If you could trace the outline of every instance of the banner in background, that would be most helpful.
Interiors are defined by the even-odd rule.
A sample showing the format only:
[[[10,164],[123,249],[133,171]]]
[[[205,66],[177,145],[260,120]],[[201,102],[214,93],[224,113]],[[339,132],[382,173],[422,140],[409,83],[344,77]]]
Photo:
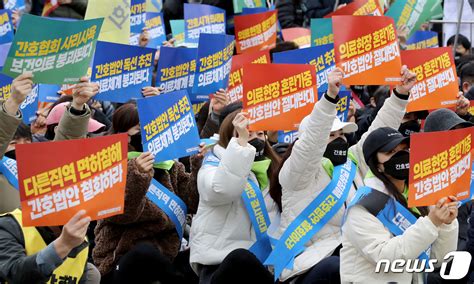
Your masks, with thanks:
[[[128,138],[127,133],[96,138],[79,139],[55,142],[22,144],[16,145],[16,155],[18,163],[18,175],[23,216],[23,226],[58,226],[66,224],[79,210],[84,209],[92,220],[102,219],[123,213],[125,189],[127,172],[127,156]]]
[[[149,12],[155,13],[159,13],[162,11],[163,5],[163,1],[161,0],[147,0],[146,5],[146,11]]]
[[[295,43],[300,47],[298,48],[306,48],[311,46],[311,31],[308,29],[304,28],[300,28],[296,27],[298,28],[291,28],[283,29],[282,32],[283,37],[284,41],[291,41]]]
[[[343,15],[364,16],[369,16],[367,15],[376,16],[383,16],[383,10],[381,6],[379,1],[375,0],[356,0],[343,7],[338,9],[332,13],[328,14],[323,18],[330,18],[333,16]]]
[[[429,48],[435,48],[439,46],[438,41],[438,35],[436,32],[428,31],[416,31],[413,35],[413,36],[408,39],[406,43],[407,47],[407,50],[413,50]]]
[[[146,15],[146,0],[131,0],[130,13],[130,33],[133,34],[140,34],[145,27]],[[105,4],[104,2],[103,5]]]
[[[85,19],[104,18],[104,22],[98,39],[101,41],[114,42],[114,43],[129,44],[130,38],[130,8],[131,4],[130,0],[108,0],[106,5],[104,5],[104,0],[88,0],[87,9]]]
[[[190,4],[184,3],[185,42],[188,44],[192,44],[196,47],[199,42],[199,37],[201,33],[214,34],[226,34],[226,15],[225,10],[210,5],[200,4]]]
[[[244,8],[254,8],[265,7],[265,3],[264,0],[233,0],[233,6],[235,15],[236,14],[242,13]]]
[[[170,24],[172,32],[173,38],[175,39],[174,46],[181,46],[185,41],[184,22],[184,20],[170,20]]]
[[[13,25],[11,19],[11,12],[8,10],[0,10],[0,44],[12,43],[14,36],[13,29]]]
[[[328,19],[322,18],[320,19],[311,19],[310,28],[311,26],[311,46],[317,46],[329,44],[333,44],[334,42],[334,38],[332,26],[332,19]]]
[[[277,10],[262,13],[238,16],[234,16],[234,22],[236,39],[237,53],[249,52],[272,48],[276,44],[277,30]]]
[[[145,14],[147,15],[146,26],[150,39],[148,45],[147,43],[147,47],[151,48],[160,49],[163,42],[166,41],[166,36],[164,22],[162,13],[155,13],[149,12]]]

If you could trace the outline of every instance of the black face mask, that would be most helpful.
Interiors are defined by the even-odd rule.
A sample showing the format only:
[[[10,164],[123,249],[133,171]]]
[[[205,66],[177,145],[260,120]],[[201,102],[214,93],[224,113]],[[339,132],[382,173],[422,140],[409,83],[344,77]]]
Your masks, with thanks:
[[[404,150],[398,152],[387,161],[383,163],[385,171],[385,173],[389,175],[398,180],[407,180],[409,175],[409,152]]]
[[[411,120],[401,124],[398,130],[403,136],[407,137],[411,135],[411,133],[416,133],[420,132],[421,128],[420,124],[415,120]]]
[[[256,151],[255,157],[255,161],[259,161],[264,159],[264,155],[265,141],[258,138],[251,139],[248,143],[254,147],[255,147]]]
[[[16,160],[16,154],[15,150],[11,150],[7,152],[5,152],[4,156],[8,158]]]
[[[327,158],[332,162],[334,166],[337,166],[343,164],[347,161],[348,148],[349,146],[348,144],[343,138],[339,137],[328,144],[325,152],[323,156]]]
[[[143,149],[141,135],[142,134],[138,133],[137,134],[130,136],[130,144],[134,149],[137,152],[143,152]]]

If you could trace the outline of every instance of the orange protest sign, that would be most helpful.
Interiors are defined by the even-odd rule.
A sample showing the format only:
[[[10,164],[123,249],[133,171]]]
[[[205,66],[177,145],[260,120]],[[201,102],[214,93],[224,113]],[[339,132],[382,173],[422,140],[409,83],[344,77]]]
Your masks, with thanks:
[[[366,15],[381,16],[384,14],[379,1],[371,0],[356,0],[343,7],[338,9],[332,13],[328,14],[323,18],[331,18],[332,16],[345,15],[364,16]]]
[[[86,210],[87,214],[93,220],[101,219],[123,213],[127,168],[127,158],[128,136],[123,134],[104,137],[54,142],[17,145],[16,151],[17,155],[19,186],[23,216],[23,225],[28,226],[54,226],[66,224],[73,215],[82,209]]]
[[[318,100],[317,92],[315,68],[310,65],[288,64],[248,64],[244,66],[243,81],[243,89],[244,95],[243,99],[244,111],[249,114],[250,125],[249,129],[253,131],[258,130],[296,130],[302,119],[312,111],[314,103]]]
[[[439,199],[451,195],[455,196],[460,200],[468,198],[470,194],[472,142],[473,127],[461,129],[440,132],[420,133],[415,133],[411,134],[410,153],[409,190],[408,203],[409,207],[427,206],[436,204]],[[428,141],[436,141],[436,143],[431,143]]]
[[[284,29],[282,30],[282,34],[284,41],[291,41],[295,43],[301,48],[306,48],[311,46],[311,32],[310,30],[305,28],[296,27],[294,28],[290,28]]]
[[[402,63],[417,75],[417,82],[410,92],[409,103],[407,107],[408,112],[423,110],[429,110],[441,108],[447,108],[455,106],[457,101],[456,97],[458,93],[458,87],[456,69],[451,49],[447,47],[441,48],[434,48],[418,50],[409,50],[401,52],[402,59]]]
[[[243,87],[242,83],[243,67],[246,64],[252,63],[255,64],[267,64],[271,62],[269,53],[268,49],[263,51],[251,52],[239,55],[232,56],[232,64],[231,71],[229,77],[228,88],[227,93],[229,96],[231,102],[241,101],[243,96]]]
[[[334,16],[332,19],[333,24],[336,65],[345,72],[344,85],[391,85],[398,84],[401,80],[400,74],[401,66],[400,52],[394,23],[393,19],[385,16],[376,17],[370,16]]]
[[[255,51],[272,48],[276,44],[277,30],[277,14],[276,10],[261,13],[238,16],[234,17],[235,34],[236,36],[237,53],[241,53]]]

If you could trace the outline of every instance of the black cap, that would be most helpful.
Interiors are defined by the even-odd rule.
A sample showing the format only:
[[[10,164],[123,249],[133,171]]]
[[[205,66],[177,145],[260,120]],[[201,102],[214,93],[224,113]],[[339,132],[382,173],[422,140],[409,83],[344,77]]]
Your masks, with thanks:
[[[378,152],[389,152],[400,144],[403,143],[409,143],[410,137],[405,137],[398,131],[392,128],[388,127],[383,127],[375,130],[369,134],[365,141],[363,145],[363,152],[365,161],[368,162],[372,156]]]
[[[458,116],[455,112],[449,109],[438,109],[429,114],[426,119],[424,127],[424,132],[428,132],[445,131],[450,130],[457,126],[465,127],[469,127],[473,125],[471,122],[466,121]]]

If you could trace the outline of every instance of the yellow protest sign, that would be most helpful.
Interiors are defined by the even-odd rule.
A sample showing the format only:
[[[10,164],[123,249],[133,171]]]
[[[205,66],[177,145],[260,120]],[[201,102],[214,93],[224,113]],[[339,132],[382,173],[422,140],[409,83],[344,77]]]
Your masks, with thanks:
[[[106,4],[104,0],[89,0],[87,9],[85,19],[104,18],[103,25],[99,36],[99,40],[102,41],[125,44],[129,44],[130,32],[130,0],[107,0]]]

